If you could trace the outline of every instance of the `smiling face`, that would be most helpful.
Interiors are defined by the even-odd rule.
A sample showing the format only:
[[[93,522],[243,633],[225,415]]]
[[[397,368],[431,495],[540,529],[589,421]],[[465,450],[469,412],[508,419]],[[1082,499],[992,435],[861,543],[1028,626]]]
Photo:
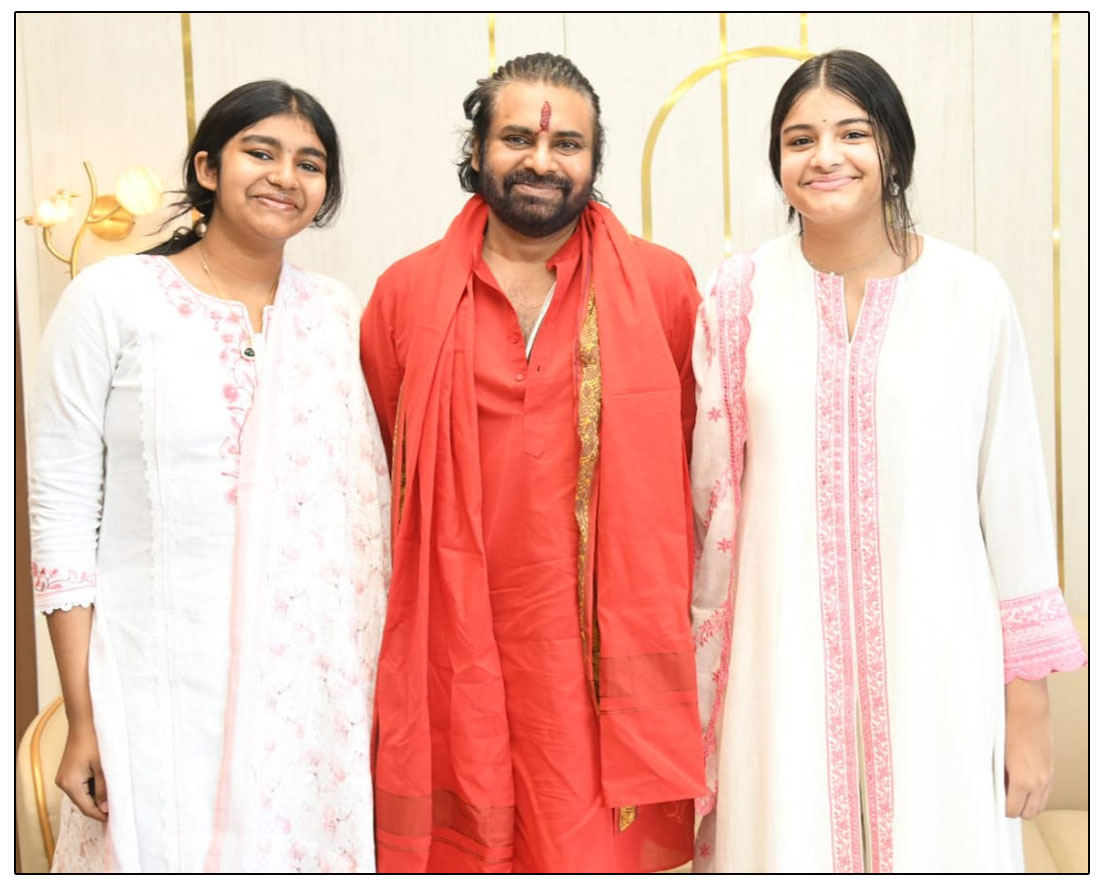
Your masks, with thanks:
[[[781,127],[780,146],[780,181],[787,200],[805,221],[818,225],[870,223],[884,219],[883,196],[884,180],[876,132],[866,112],[851,100],[840,94],[821,87],[805,91],[792,106]]]
[[[221,150],[219,168],[210,164],[206,152],[197,153],[194,160],[199,182],[216,193],[212,222],[236,231],[249,240],[269,242],[284,241],[295,235],[311,223],[322,206],[326,192],[326,151],[311,123],[299,115],[286,114],[268,117],[249,126],[232,137]]]
[[[590,200],[594,177],[592,158],[593,115],[590,100],[573,90],[541,83],[510,82],[499,91],[483,152],[475,151],[471,166],[481,174],[479,192],[500,220],[523,235],[539,238],[556,233],[576,220]]]

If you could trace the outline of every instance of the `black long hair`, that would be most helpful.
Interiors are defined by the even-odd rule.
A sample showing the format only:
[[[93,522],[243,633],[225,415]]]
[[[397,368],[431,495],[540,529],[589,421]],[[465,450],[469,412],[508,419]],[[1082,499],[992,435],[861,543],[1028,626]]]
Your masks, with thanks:
[[[513,58],[504,64],[491,75],[477,81],[477,86],[468,94],[463,103],[464,114],[472,127],[465,134],[457,164],[459,182],[466,192],[475,193],[479,191],[480,175],[471,165],[473,155],[476,150],[482,163],[485,145],[490,126],[494,102],[502,88],[509,83],[540,83],[572,89],[589,100],[593,113],[592,168],[593,184],[601,171],[604,143],[604,130],[601,123],[599,98],[591,84],[578,68],[566,57],[546,52]],[[593,185],[592,198],[598,201],[601,197]]]
[[[905,258],[909,248],[909,237],[915,231],[905,195],[912,181],[915,144],[914,131],[900,91],[888,73],[871,57],[853,50],[838,49],[811,58],[796,69],[782,87],[775,102],[770,127],[769,160],[775,181],[781,185],[781,128],[792,107],[802,94],[813,88],[826,88],[847,98],[863,109],[880,137],[877,141],[883,183],[882,200],[887,227],[887,236],[893,250]],[[891,191],[891,184],[897,184],[896,196]],[[790,206],[789,220],[797,213]]]
[[[235,135],[259,121],[275,115],[292,114],[303,117],[312,125],[326,152],[326,191],[322,206],[313,221],[313,226],[325,226],[338,210],[342,195],[341,159],[339,141],[334,124],[320,103],[310,94],[279,80],[270,79],[252,82],[236,88],[217,100],[205,114],[189,147],[183,166],[183,198],[171,206],[174,210],[167,223],[194,209],[202,216],[194,227],[179,227],[167,241],[148,250],[145,254],[168,255],[176,254],[199,240],[213,210],[216,194],[199,183],[194,163],[197,153],[206,151],[208,163],[219,173],[222,150]]]

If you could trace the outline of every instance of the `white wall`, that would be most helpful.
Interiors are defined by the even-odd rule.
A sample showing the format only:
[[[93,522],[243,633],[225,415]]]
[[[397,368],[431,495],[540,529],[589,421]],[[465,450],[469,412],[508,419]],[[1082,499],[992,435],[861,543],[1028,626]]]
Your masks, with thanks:
[[[454,177],[463,97],[489,69],[488,14],[192,14],[191,22],[197,116],[229,88],[259,77],[280,77],[315,94],[335,118],[345,154],[346,200],[334,227],[301,235],[289,247],[293,260],[336,276],[366,294],[389,262],[439,237],[464,199]],[[809,48],[817,52],[840,46],[863,50],[888,68],[903,91],[919,139],[912,205],[919,228],[988,256],[1014,288],[1028,340],[1053,500],[1056,495],[1054,344],[1052,309],[1052,161],[1051,16],[1047,14],[815,14],[808,16]],[[83,192],[82,160],[91,160],[106,193],[120,171],[138,163],[154,168],[169,189],[178,186],[187,133],[181,19],[178,14],[18,14],[16,18],[16,201],[21,214],[63,185]],[[605,196],[631,231],[641,233],[642,151],[652,120],[675,86],[719,53],[719,14],[499,14],[495,15],[496,59],[543,49],[568,54],[600,93],[608,146],[600,185]],[[1062,210],[1062,459],[1066,590],[1073,611],[1087,607],[1087,155],[1088,20],[1084,14],[1062,15]],[[719,73],[707,77],[679,102],[663,127],[653,160],[654,238],[687,257],[701,283],[724,252]],[[769,114],[776,91],[795,63],[784,59],[758,59],[731,65],[728,80],[733,248],[750,247],[781,230],[784,217],[765,158]],[[40,332],[68,278],[65,269],[43,249],[34,230],[18,226],[16,262],[25,371],[34,365]],[[726,20],[728,48],[799,44],[798,13],[730,13]],[[124,243],[84,242],[83,266],[102,256],[146,247],[162,218],[155,213]],[[40,698],[45,701],[57,691],[46,641],[40,640]]]

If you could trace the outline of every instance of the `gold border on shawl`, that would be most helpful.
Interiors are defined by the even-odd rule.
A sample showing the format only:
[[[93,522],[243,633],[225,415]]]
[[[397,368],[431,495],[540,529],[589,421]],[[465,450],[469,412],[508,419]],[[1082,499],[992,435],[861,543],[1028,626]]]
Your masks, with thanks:
[[[53,716],[63,704],[63,699],[60,695],[40,716],[33,730],[30,745],[30,759],[33,790],[41,834],[48,864],[52,863],[55,846],[53,831],[50,825],[46,802],[45,786],[43,776],[41,753],[41,740],[47,725]]]
[[[188,142],[192,143],[196,130],[196,111],[195,106],[191,14],[183,11],[180,15],[181,43],[182,47],[184,80],[186,121]]]
[[[632,825],[637,817],[637,806],[623,806],[618,809],[618,815],[617,819],[618,831],[623,832]]]
[[[1055,484],[1058,580],[1062,592],[1064,587],[1064,536],[1062,446],[1062,407],[1061,403],[1062,383],[1061,332],[1061,172],[1060,131],[1061,117],[1060,14],[1052,13],[1051,33],[1052,81],[1052,284],[1053,309]]]
[[[592,584],[587,579],[588,558],[591,528],[590,512],[593,488],[599,459],[599,428],[601,411],[602,375],[600,360],[599,336],[594,285],[590,285],[585,316],[579,337],[578,352],[579,381],[577,413],[577,431],[581,446],[575,495],[574,510],[578,531],[578,558],[577,587],[578,609],[585,672],[591,685],[592,696],[598,711],[598,696],[596,692],[596,676],[593,671],[592,651],[589,646],[589,630],[594,628],[588,609],[588,587]]]

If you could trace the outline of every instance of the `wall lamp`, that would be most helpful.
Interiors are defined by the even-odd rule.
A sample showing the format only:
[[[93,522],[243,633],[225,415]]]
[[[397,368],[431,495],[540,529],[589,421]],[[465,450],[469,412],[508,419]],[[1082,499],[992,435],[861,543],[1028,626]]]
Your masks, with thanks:
[[[45,246],[53,256],[68,266],[71,279],[76,276],[80,246],[86,231],[90,231],[99,238],[109,241],[119,241],[127,237],[134,227],[136,217],[152,213],[161,205],[163,188],[156,175],[148,167],[134,167],[124,171],[116,181],[115,194],[99,195],[93,170],[90,162],[83,162],[89,185],[90,203],[67,256],[61,253],[53,243],[53,228],[67,220],[73,215],[72,200],[79,195],[62,188],[50,198],[40,203],[34,214],[20,218],[28,225],[41,227]]]

